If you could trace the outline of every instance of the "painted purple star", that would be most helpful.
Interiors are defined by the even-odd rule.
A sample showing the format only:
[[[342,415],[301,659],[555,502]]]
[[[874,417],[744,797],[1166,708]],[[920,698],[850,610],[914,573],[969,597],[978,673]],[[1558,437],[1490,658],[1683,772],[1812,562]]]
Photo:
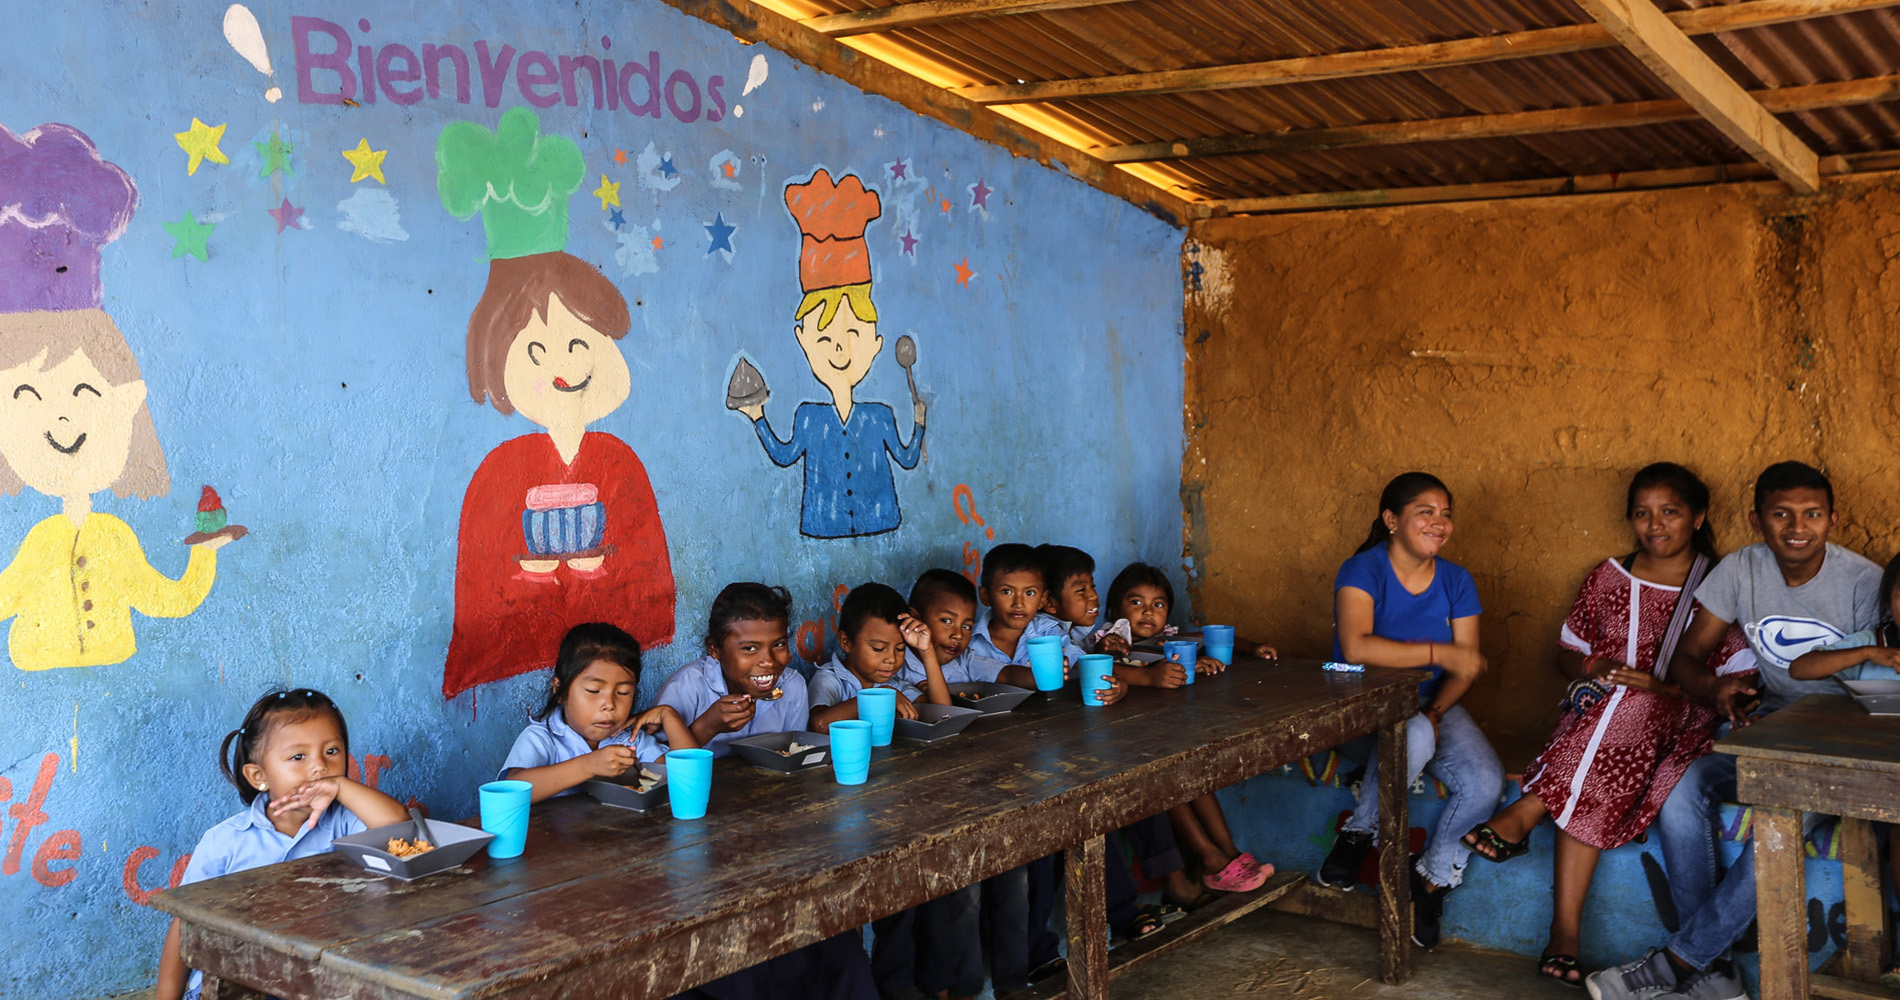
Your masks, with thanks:
[[[907,165],[904,161],[900,160],[892,164],[890,168],[893,179],[907,179]]]
[[[914,255],[914,248],[919,241],[908,231],[899,238],[902,244],[901,253],[905,254]]]
[[[285,197],[278,208],[267,210],[267,213],[275,219],[277,224],[277,233],[281,233],[287,228],[293,228],[304,229],[300,222],[305,210],[300,207],[293,206]]]
[[[979,179],[977,183],[970,188],[973,198],[972,206],[987,209],[987,198],[994,190],[986,186],[983,180]]]

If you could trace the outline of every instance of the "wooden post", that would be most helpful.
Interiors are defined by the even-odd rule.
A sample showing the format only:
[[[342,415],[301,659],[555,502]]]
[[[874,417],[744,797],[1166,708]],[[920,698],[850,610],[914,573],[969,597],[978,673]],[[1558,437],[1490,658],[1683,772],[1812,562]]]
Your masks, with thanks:
[[[201,1000],[265,1000],[266,995],[237,983],[207,974],[203,976],[201,987]]]
[[[1107,1000],[1109,981],[1105,889],[1105,836],[1096,836],[1065,852],[1065,900],[1067,913],[1068,997],[1072,1000]]]
[[[1404,720],[1380,730],[1378,743],[1379,761],[1379,918],[1382,979],[1387,983],[1400,984],[1411,978],[1412,912],[1409,890],[1409,835],[1406,724]]]
[[[1885,968],[1883,953],[1888,939],[1887,909],[1885,905],[1878,848],[1872,824],[1868,820],[1844,817],[1839,820],[1838,832],[1844,889],[1847,935],[1843,972],[1848,978],[1865,982],[1877,982]]]
[[[1807,1000],[1809,993],[1809,970],[1806,940],[1806,912],[1803,865],[1805,858],[1800,811],[1756,806],[1753,810],[1753,840],[1759,935],[1761,1000]]]

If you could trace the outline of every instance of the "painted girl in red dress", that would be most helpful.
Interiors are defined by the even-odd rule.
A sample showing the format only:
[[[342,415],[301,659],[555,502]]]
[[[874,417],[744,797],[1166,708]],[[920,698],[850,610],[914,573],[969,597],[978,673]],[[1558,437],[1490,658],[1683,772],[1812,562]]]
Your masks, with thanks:
[[[469,122],[449,125],[438,142],[439,187],[445,207],[459,219],[482,214],[491,260],[488,283],[468,323],[467,366],[471,398],[507,414],[518,412],[544,429],[496,446],[477,469],[465,494],[458,538],[454,620],[443,680],[445,698],[480,684],[547,667],[568,627],[589,621],[610,622],[630,632],[646,649],[672,641],[675,593],[663,524],[644,467],[631,448],[612,434],[585,429],[621,406],[631,394],[630,370],[616,343],[631,327],[626,302],[616,287],[589,264],[565,253],[567,199],[580,186],[585,168],[579,149],[566,138],[539,135],[536,115],[518,107],[504,114],[495,133]]]

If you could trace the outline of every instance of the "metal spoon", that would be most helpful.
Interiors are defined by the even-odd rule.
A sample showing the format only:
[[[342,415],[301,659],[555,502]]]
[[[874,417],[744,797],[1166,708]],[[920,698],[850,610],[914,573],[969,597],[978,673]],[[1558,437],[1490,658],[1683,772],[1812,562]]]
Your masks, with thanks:
[[[433,847],[436,843],[429,835],[425,819],[419,807],[410,807],[409,813],[415,826],[416,840],[428,842]]]

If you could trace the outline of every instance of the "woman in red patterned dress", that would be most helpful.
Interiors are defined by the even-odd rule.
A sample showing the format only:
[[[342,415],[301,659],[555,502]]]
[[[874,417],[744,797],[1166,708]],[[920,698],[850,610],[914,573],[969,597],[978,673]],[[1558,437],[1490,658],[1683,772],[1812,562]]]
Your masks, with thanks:
[[[1537,973],[1571,985],[1582,984],[1578,960],[1582,908],[1600,853],[1631,841],[1648,827],[1689,763],[1709,752],[1717,718],[1709,709],[1684,699],[1666,676],[1667,657],[1658,652],[1675,646],[1677,607],[1717,559],[1713,532],[1707,521],[1709,492],[1686,467],[1658,462],[1639,471],[1629,486],[1626,512],[1639,544],[1634,554],[1604,560],[1587,576],[1561,632],[1557,664],[1572,682],[1561,719],[1548,745],[1527,771],[1522,797],[1464,838],[1475,853],[1498,862],[1524,854],[1530,832],[1548,816],[1558,828],[1554,876],[1554,909],[1548,942]],[[1754,669],[1740,631],[1732,630],[1707,666],[1722,673]],[[1692,606],[1683,606],[1680,623],[1686,625]]]

